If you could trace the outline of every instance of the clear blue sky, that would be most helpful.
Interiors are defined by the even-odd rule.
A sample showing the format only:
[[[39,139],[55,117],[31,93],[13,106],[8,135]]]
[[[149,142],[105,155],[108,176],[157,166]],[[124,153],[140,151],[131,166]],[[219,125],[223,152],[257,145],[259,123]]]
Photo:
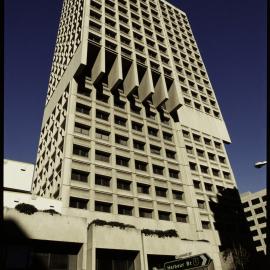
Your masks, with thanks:
[[[187,14],[197,43],[214,89],[232,140],[232,144],[227,146],[227,150],[240,192],[254,191],[264,188],[266,184],[266,168],[254,169],[254,162],[266,159],[266,0],[205,0],[182,0],[174,1],[169,1],[179,7]],[[36,154],[47,89],[48,80],[57,32],[62,0],[29,0],[25,1],[17,0],[5,0],[4,65],[4,158],[35,163]]]

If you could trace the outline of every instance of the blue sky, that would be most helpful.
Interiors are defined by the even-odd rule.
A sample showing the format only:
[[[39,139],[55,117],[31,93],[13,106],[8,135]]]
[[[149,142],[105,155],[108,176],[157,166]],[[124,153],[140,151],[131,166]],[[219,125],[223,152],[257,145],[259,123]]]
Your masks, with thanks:
[[[187,15],[204,62],[214,89],[233,143],[227,146],[227,150],[240,192],[254,191],[264,188],[266,184],[266,168],[254,169],[254,162],[266,159],[266,1],[246,0],[182,0],[174,1],[169,1],[184,11]],[[56,37],[62,0],[41,0],[37,1],[5,0],[4,63],[4,158],[35,163],[37,148],[47,89],[49,75]]]

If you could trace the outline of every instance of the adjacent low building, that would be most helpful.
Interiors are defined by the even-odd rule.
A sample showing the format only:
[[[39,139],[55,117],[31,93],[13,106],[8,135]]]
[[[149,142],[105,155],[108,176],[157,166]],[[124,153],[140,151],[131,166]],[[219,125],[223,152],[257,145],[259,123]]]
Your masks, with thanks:
[[[4,174],[4,191],[3,195],[4,199],[4,207],[9,208],[15,208],[15,206],[22,203],[29,204],[35,206],[39,210],[45,210],[52,209],[57,212],[61,213],[62,209],[62,205],[61,201],[49,198],[45,198],[31,193],[32,180],[33,176],[34,168],[34,164],[18,161],[4,159],[4,164],[3,168]]]
[[[251,193],[253,192],[248,192],[241,194],[241,199],[244,209],[247,220],[253,237],[254,243],[256,247],[257,252],[266,254],[266,233],[267,229],[266,222],[266,188],[257,192]]]

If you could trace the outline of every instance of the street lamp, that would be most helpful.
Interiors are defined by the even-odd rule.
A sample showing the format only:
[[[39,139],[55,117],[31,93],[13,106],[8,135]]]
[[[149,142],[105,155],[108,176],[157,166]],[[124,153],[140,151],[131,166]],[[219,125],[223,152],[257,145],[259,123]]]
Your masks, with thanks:
[[[255,166],[254,164],[255,168],[260,168],[267,164],[267,161],[263,161],[255,163]]]

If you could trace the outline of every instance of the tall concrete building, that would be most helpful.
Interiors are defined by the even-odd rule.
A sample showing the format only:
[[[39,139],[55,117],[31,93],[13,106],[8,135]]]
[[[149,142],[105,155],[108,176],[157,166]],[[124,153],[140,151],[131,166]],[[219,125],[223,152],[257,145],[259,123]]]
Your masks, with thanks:
[[[241,194],[241,199],[247,220],[253,237],[254,243],[256,247],[257,252],[260,252],[266,254],[266,232],[267,228],[266,223],[266,189],[264,189],[253,193],[248,192]]]
[[[214,216],[209,206],[209,200],[215,201],[222,189],[233,189],[236,185],[224,145],[231,142],[216,98],[189,23],[186,14],[165,0],[90,0],[64,0],[50,77],[32,186],[32,193],[62,201],[62,215],[87,219],[89,237],[83,253],[83,269],[103,269],[116,262],[114,250],[124,253],[131,268],[120,269],[149,269],[162,266],[163,262],[187,252],[194,254],[207,253],[213,259],[214,269],[221,269],[219,252],[220,238],[215,226]],[[108,222],[112,221],[134,226],[124,233],[107,226],[94,227],[97,219]],[[169,229],[177,233],[178,237],[150,237],[157,229],[165,234]]]

